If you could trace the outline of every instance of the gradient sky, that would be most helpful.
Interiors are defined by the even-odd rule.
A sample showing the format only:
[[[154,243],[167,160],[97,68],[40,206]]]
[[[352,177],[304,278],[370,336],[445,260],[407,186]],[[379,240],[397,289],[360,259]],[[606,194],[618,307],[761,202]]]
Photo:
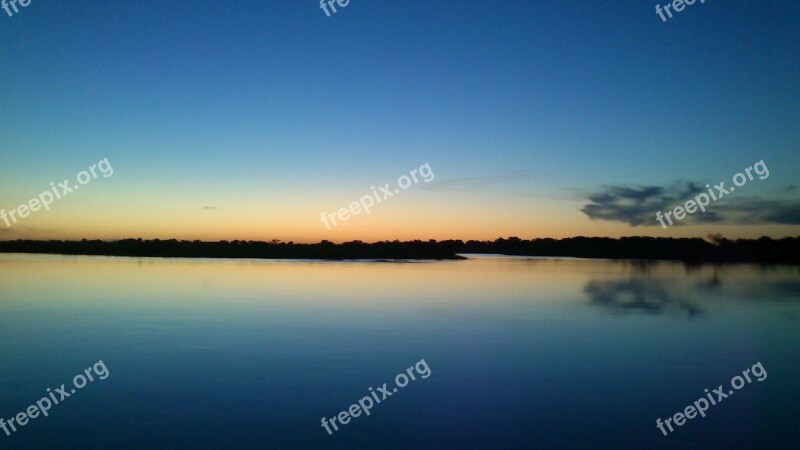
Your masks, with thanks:
[[[115,175],[101,178],[8,228],[0,221],[0,238],[141,238],[292,240],[298,242],[395,239],[476,239],[630,235],[750,237],[800,235],[800,3],[783,1],[710,0],[690,6],[665,24],[655,13],[655,1],[598,2],[358,0],[327,18],[315,0],[281,2],[247,1],[122,2],[34,0],[11,18],[0,9],[0,108],[0,207],[8,211],[67,178],[108,157]],[[761,160],[770,168],[770,178],[752,181],[681,226],[663,230],[649,211],[646,222],[633,227],[632,211],[643,205],[678,206],[688,199],[688,182],[717,184]],[[436,175],[431,183],[421,183],[329,231],[320,221],[320,213],[334,211],[428,162]],[[614,216],[594,219],[582,210],[600,198]]]

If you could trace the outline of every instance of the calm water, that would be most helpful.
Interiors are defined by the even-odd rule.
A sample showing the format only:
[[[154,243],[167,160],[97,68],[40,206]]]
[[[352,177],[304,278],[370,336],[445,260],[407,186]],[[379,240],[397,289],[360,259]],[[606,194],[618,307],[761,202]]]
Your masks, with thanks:
[[[741,265],[691,268],[672,263],[644,264],[604,261],[480,257],[469,261],[412,263],[228,261],[0,255],[0,415],[7,420],[43,397],[101,359],[111,375],[94,381],[8,437],[0,431],[0,448],[138,449],[467,448],[797,448],[800,387],[800,269]],[[722,383],[727,391],[731,378],[760,361],[769,377],[750,384],[665,437],[655,426],[656,419],[670,417]],[[333,417],[386,382],[390,388],[396,375],[424,358],[432,375],[413,382],[330,436],[321,425],[321,417]]]

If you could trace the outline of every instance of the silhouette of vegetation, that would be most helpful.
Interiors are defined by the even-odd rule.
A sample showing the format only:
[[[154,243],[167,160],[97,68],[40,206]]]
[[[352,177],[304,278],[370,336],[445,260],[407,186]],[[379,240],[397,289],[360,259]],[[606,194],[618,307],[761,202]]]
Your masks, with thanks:
[[[600,238],[577,237],[558,240],[554,239],[545,239],[523,240],[515,237],[488,242],[469,241],[459,253],[494,253],[510,255],[622,259],[659,260],[672,260],[690,263],[727,262],[775,263],[796,264],[800,263],[800,237],[774,240],[769,238],[729,240],[717,235],[706,240],[698,238],[660,238],[646,237]]]
[[[712,236],[707,240],[696,238],[655,238],[649,237],[597,238],[579,237],[563,239],[542,239],[524,240],[514,237],[492,241],[430,240],[399,241],[370,243],[355,241],[337,244],[325,240],[315,244],[300,244],[289,242],[232,241],[208,242],[195,241],[127,239],[118,241],[85,240],[79,241],[36,241],[28,240],[0,241],[0,253],[37,253],[78,255],[207,258],[309,259],[337,260],[354,259],[419,259],[434,260],[463,259],[458,254],[468,253],[481,254],[498,254],[522,256],[594,258],[633,260],[671,260],[692,263],[719,262],[736,262],[800,264],[800,237],[774,240],[770,238],[729,240],[718,236]]]
[[[447,248],[442,247],[433,242],[414,241],[410,242],[382,242],[369,244],[358,241],[336,244],[324,240],[316,244],[298,244],[291,242],[285,243],[275,240],[270,242],[252,241],[230,241],[208,242],[194,241],[125,239],[118,241],[84,240],[80,241],[41,241],[21,240],[0,242],[0,252],[35,253],[57,254],[150,257],[213,258],[299,259],[343,260],[348,259],[430,259],[434,260],[463,259]]]

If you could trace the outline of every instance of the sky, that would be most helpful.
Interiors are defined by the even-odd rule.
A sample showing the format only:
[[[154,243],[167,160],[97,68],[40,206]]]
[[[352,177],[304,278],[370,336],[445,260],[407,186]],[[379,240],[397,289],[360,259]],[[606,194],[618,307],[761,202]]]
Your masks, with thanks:
[[[138,238],[317,242],[321,240],[494,239],[499,237],[648,236],[701,237],[719,233],[731,238],[800,236],[800,3],[781,1],[708,0],[693,4],[664,23],[655,12],[656,2],[625,0],[601,2],[353,0],[328,18],[317,1],[66,2],[34,0],[11,16],[0,10],[0,205],[7,213],[56,185],[107,158],[114,175],[102,176],[9,226],[0,220],[0,239],[105,239]],[[759,162],[770,171],[672,226],[661,227],[654,213],[670,211],[722,181],[732,187],[732,177]],[[336,214],[388,183],[393,196],[358,214]],[[395,192],[398,178],[426,164],[435,176]]]

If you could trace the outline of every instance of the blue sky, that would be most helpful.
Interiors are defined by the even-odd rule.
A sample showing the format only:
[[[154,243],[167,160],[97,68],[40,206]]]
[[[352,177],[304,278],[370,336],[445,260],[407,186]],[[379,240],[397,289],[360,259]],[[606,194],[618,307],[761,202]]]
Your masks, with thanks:
[[[791,190],[800,168],[800,5],[791,2],[699,1],[664,24],[655,13],[655,3],[639,1],[598,2],[356,1],[327,18],[316,2],[62,2],[35,0],[11,18],[0,10],[0,101],[5,119],[0,125],[0,206],[8,210],[106,156],[114,165],[115,177],[19,225],[10,236],[119,238],[132,236],[225,239],[275,238],[313,241],[366,238],[490,238],[515,234],[530,238],[566,234],[601,235],[699,235],[722,230],[730,236],[798,235],[797,224],[694,224],[669,230],[592,220],[580,211],[589,195],[612,186],[665,186],[675,181],[718,182],[763,159],[771,169],[770,179],[750,184],[740,200],[780,199],[792,207],[799,198]],[[417,189],[371,216],[329,232],[318,222],[319,211],[330,211],[428,161],[440,180],[462,189]],[[483,176],[498,182],[472,183]],[[409,226],[394,226],[401,216]]]

